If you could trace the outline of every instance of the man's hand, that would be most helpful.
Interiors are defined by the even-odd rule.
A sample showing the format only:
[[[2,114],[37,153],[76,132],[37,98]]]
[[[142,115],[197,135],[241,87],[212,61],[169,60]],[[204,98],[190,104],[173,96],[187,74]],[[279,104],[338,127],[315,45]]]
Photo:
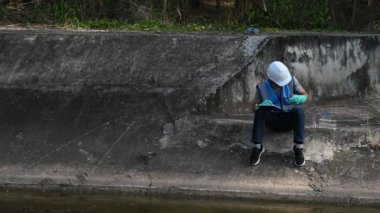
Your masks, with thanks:
[[[272,101],[267,99],[265,100],[259,104],[255,105],[259,107],[262,106],[273,106],[274,105]]]
[[[294,95],[290,98],[290,102],[293,104],[302,104],[306,102],[307,98],[307,96],[305,95]]]
[[[259,107],[264,106],[274,106],[273,102],[270,100],[267,99],[263,101],[259,104],[257,104],[255,105],[255,109],[256,111]]]

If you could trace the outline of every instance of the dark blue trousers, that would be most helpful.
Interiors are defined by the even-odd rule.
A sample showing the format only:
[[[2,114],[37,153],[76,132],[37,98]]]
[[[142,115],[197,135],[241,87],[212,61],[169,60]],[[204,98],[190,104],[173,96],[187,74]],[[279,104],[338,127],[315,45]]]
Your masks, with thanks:
[[[271,107],[260,107],[255,113],[254,117],[254,121],[251,141],[256,144],[261,144],[264,136],[264,132],[266,127],[272,130],[284,132],[293,130],[294,138],[294,142],[298,144],[303,144],[304,140],[304,136],[305,116],[303,111],[301,107],[296,106],[289,112],[282,112]]]

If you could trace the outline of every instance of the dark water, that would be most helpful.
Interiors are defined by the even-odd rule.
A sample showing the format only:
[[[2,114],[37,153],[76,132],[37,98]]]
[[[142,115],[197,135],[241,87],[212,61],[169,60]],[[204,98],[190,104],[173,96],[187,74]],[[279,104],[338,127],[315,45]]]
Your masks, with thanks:
[[[255,212],[278,213],[282,212],[297,213],[325,213],[329,212],[340,213],[352,213],[356,212],[365,213],[374,213],[380,210],[373,208],[361,208],[313,205],[301,204],[283,204],[269,203],[226,201],[196,200],[163,199],[159,198],[141,198],[110,195],[111,196],[78,195],[68,195],[53,193],[19,193],[0,192],[0,212],[8,213],[19,212],[31,213],[35,212],[42,213],[49,212],[56,213],[77,212],[84,213],[88,212],[101,213],[109,212],[110,213],[124,212],[137,213],[176,213],[174,212],[189,213],[197,212],[206,213],[242,213]]]

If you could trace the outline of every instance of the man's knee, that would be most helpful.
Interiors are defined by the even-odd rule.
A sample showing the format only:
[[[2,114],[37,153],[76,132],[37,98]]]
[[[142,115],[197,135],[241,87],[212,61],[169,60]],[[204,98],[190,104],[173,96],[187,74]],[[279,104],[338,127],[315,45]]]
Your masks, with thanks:
[[[255,111],[254,116],[257,117],[261,117],[265,116],[265,115],[267,112],[267,110],[263,108],[259,108]]]

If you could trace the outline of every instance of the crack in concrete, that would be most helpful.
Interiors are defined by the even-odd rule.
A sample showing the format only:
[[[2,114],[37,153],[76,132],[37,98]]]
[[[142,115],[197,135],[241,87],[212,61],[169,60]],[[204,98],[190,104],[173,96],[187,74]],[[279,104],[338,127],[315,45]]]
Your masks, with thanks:
[[[89,135],[94,133],[97,130],[110,124],[111,120],[110,120],[92,129],[77,137],[60,146],[56,147],[55,149],[44,155],[34,162],[29,166],[28,165],[28,169],[32,168],[41,162],[48,157],[55,153],[60,151],[64,148],[85,137]],[[117,122],[116,121],[125,117],[125,115],[122,116],[113,120],[113,122]]]
[[[102,164],[104,159],[110,154],[115,146],[120,143],[121,140],[129,130],[135,123],[135,121],[133,121],[130,125],[129,124],[123,132],[111,146],[102,157],[98,162],[96,166],[92,169],[92,173],[94,173],[95,170]]]

